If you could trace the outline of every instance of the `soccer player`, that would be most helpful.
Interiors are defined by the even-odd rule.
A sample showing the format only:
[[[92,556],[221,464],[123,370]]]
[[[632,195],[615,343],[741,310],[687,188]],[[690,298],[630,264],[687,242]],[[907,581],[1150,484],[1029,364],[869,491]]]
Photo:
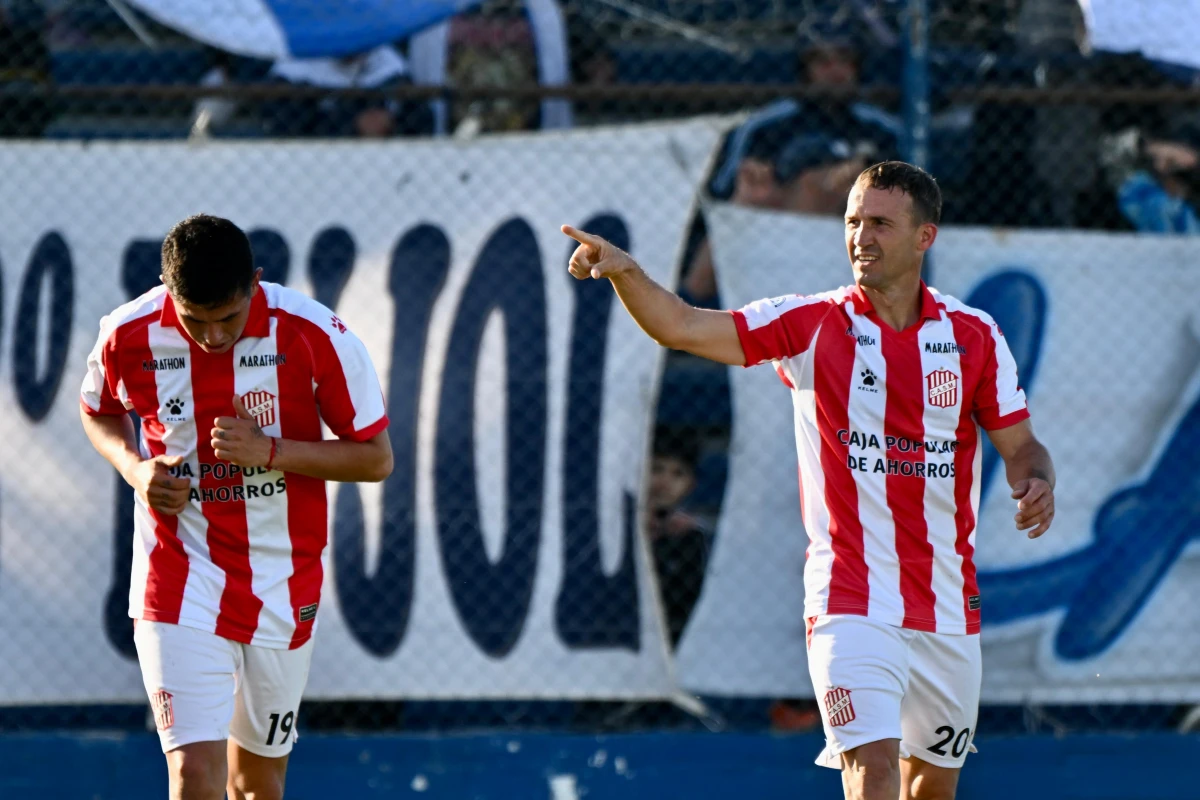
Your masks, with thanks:
[[[732,312],[695,309],[651,280],[629,255],[599,237],[563,225],[563,232],[579,242],[568,269],[576,279],[607,278],[640,328],[659,343],[733,366],[771,363],[791,391],[801,478],[802,518],[810,540],[805,571],[805,608],[810,673],[820,705],[827,744],[816,763],[841,769],[845,796],[862,800],[948,800],[954,797],[959,772],[974,737],[981,683],[980,600],[973,557],[981,472],[980,426],[986,431],[1004,461],[1016,506],[1016,527],[1035,539],[1049,529],[1054,513],[1054,470],[1047,450],[1034,436],[1013,358],[1000,330],[988,315],[926,287],[920,276],[923,257],[936,239],[941,209],[941,190],[925,171],[903,162],[883,162],[862,171],[850,193],[845,214],[845,239],[855,283],[830,292],[763,299]]]
[[[297,738],[297,711],[307,679],[322,581],[321,555],[327,541],[326,481],[382,481],[393,465],[382,388],[363,344],[331,310],[294,290],[260,280],[246,235],[229,220],[199,214],[179,222],[163,241],[162,284],[103,318],[99,338],[88,359],[81,391],[81,422],[91,442],[134,489],[136,500],[130,611],[140,666],[169,770],[171,797],[185,800],[282,798],[288,756]],[[128,412],[141,417],[140,448]],[[323,441],[322,422],[339,438]]]

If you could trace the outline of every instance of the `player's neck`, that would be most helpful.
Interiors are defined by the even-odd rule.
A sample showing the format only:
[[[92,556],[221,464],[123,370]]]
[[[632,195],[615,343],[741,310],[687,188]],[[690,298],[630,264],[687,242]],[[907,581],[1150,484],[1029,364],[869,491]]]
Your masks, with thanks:
[[[862,286],[862,291],[870,301],[880,321],[898,332],[905,330],[918,321],[921,307],[920,276],[916,274],[910,278],[906,277],[878,289]]]

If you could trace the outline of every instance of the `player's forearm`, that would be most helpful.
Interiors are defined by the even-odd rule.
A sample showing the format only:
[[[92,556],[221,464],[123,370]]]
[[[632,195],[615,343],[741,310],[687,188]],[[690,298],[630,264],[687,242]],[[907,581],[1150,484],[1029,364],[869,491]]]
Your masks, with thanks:
[[[612,276],[611,281],[620,300],[630,315],[644,332],[662,346],[674,349],[682,349],[683,340],[687,330],[687,316],[693,309],[679,297],[653,281],[640,267],[636,267]]]
[[[1046,481],[1053,490],[1056,480],[1054,468],[1051,457],[1047,449],[1037,439],[1031,439],[1026,442],[1010,457],[1006,459],[1006,477],[1011,487],[1021,481],[1033,478],[1037,478]]]
[[[384,480],[392,471],[393,461],[390,447],[386,446],[385,433],[365,442],[342,440],[303,441],[276,439],[276,453],[272,463],[273,469],[297,473],[324,480],[343,482],[376,482]]]
[[[143,460],[137,446],[136,434],[132,420],[126,415],[113,416],[109,415],[95,416],[89,415],[81,408],[80,413],[83,428],[93,446],[128,482],[131,469]]]

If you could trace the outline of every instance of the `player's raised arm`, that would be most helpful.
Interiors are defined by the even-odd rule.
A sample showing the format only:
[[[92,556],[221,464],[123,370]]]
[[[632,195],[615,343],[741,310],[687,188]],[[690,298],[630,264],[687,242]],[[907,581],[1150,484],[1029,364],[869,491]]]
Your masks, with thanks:
[[[653,281],[630,255],[601,237],[581,231],[569,225],[563,225],[561,231],[580,243],[570,259],[569,271],[577,280],[609,278],[622,303],[639,326],[653,339],[662,346],[687,352],[722,363],[740,366],[745,364],[745,356],[732,315],[726,312],[695,308]]]

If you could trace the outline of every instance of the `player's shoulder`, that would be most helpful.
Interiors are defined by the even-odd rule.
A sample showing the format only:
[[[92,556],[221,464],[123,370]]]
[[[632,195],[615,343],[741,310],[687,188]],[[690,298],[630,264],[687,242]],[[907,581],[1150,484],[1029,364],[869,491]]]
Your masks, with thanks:
[[[165,285],[159,284],[141,295],[117,307],[100,319],[100,339],[106,341],[115,336],[117,345],[123,335],[132,330],[159,318],[167,298],[167,290]]]
[[[938,305],[943,308],[948,315],[955,317],[966,323],[968,328],[982,337],[991,338],[994,330],[999,334],[999,328],[993,317],[981,309],[971,306],[951,295],[942,293],[930,286],[929,291]]]
[[[260,281],[259,285],[265,296],[268,308],[273,311],[281,312],[294,322],[309,323],[331,339],[337,334],[345,334],[349,332],[345,324],[333,310],[303,292],[270,282]]]
[[[798,294],[790,294],[760,299],[749,304],[748,308],[765,309],[773,309],[776,315],[782,315],[790,311],[807,307],[825,307],[832,308],[840,305],[849,299],[852,287],[842,287],[834,290],[810,295]]]

